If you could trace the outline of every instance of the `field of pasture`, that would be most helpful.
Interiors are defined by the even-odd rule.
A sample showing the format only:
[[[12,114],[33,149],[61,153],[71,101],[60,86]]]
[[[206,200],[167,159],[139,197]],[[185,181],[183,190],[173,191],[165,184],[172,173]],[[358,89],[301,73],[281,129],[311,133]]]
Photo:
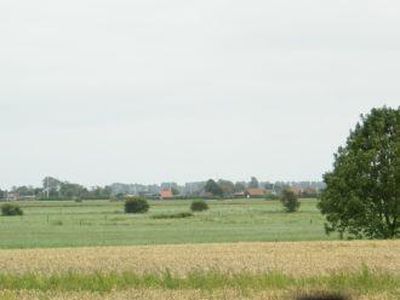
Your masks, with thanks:
[[[25,215],[18,217],[0,217],[0,248],[64,247],[121,245],[207,243],[258,241],[302,241],[336,239],[335,235],[329,237],[324,234],[323,219],[316,207],[316,199],[302,200],[300,211],[294,214],[284,213],[281,205],[278,201],[254,200],[243,200],[208,201],[210,207],[209,211],[197,213],[192,217],[177,219],[167,218],[172,214],[189,211],[190,201],[150,201],[150,211],[143,215],[128,215],[123,213],[123,203],[106,201],[85,201],[78,203],[71,201],[37,201],[21,203]]]

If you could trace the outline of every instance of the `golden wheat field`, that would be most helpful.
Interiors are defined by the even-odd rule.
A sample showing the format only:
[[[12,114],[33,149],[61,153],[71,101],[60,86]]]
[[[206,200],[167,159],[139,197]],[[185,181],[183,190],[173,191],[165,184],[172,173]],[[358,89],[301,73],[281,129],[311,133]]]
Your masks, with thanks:
[[[173,299],[191,299],[195,300],[208,299],[254,299],[258,300],[265,299],[277,299],[288,298],[288,293],[283,293],[279,291],[272,291],[248,294],[241,293],[240,290],[222,290],[210,293],[197,290],[180,290],[178,291],[172,290],[146,289],[142,290],[112,291],[106,295],[97,293],[87,292],[77,292],[59,293],[55,292],[46,293],[34,291],[24,291],[16,293],[11,291],[0,291],[0,299],[17,299],[21,300],[42,299],[46,299],[63,300],[67,299],[74,300],[97,300],[106,299],[110,300],[127,299],[146,299],[150,300]]]
[[[230,300],[234,299],[249,300],[293,300],[298,293],[295,291],[286,291],[272,290],[270,291],[244,292],[239,289],[227,289],[210,292],[206,292],[198,290],[178,290],[180,291],[170,290],[147,289],[143,290],[137,290],[115,291],[105,294],[86,292],[53,292],[23,291],[19,292],[5,291],[0,291],[0,299],[5,300],[37,300],[41,299],[64,300],[105,300],[135,299],[158,300],[166,299],[167,300],[180,300],[184,299],[191,300],[204,300],[208,299],[215,300]],[[380,293],[354,296],[350,299],[363,300],[392,300],[399,299],[388,294]]]
[[[211,270],[226,273],[239,273],[244,271],[254,273],[277,271],[287,275],[302,276],[322,275],[334,272],[346,272],[358,270],[364,264],[371,269],[393,273],[400,273],[400,241],[346,241],[344,242],[294,242],[260,243],[213,244],[141,246],[107,247],[47,249],[0,250],[0,268],[2,272],[19,274],[30,272],[48,274],[70,271],[83,273],[102,272],[121,272],[130,271],[140,274],[147,273],[162,272],[167,269],[173,274],[184,275],[195,270],[207,271]]]
[[[167,270],[179,278],[184,278],[197,271],[231,275],[240,274],[264,274],[275,272],[296,278],[328,276],[332,274],[350,274],[366,267],[373,273],[383,273],[400,278],[400,241],[344,241],[342,242],[293,242],[179,245],[137,246],[78,248],[42,249],[0,250],[0,268],[2,274],[17,276],[32,274],[45,277],[60,274],[121,274],[125,272],[131,272],[135,274],[161,274]],[[22,289],[0,289],[0,299],[12,300],[17,299],[84,299],[88,300],[101,299],[294,299],[294,295],[300,290],[293,285],[284,286],[275,285],[270,288],[244,289],[240,286],[215,287],[210,289],[183,288],[137,287],[114,288],[105,292],[93,290],[59,290],[34,288]],[[400,294],[400,284],[390,283],[391,290],[379,289],[364,291],[361,287],[351,292],[352,299],[397,299]],[[328,290],[332,287],[323,283],[319,286],[314,284],[311,289]],[[309,288],[304,284],[300,289],[303,293]]]

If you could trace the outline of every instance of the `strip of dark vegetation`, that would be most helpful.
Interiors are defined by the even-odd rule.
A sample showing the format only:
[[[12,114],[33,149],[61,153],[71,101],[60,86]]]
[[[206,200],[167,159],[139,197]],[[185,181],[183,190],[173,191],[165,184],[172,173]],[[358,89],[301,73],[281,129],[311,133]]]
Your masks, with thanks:
[[[400,295],[400,276],[380,273],[374,273],[366,269],[356,273],[336,274],[324,276],[304,277],[300,278],[292,277],[277,273],[259,274],[239,274],[229,275],[216,272],[195,272],[183,277],[173,275],[169,272],[165,272],[159,275],[155,274],[139,275],[131,272],[123,273],[96,273],[92,274],[72,273],[65,273],[49,276],[34,274],[17,275],[13,274],[0,274],[0,290],[25,290],[54,291],[76,291],[109,292],[115,289],[127,289],[136,288],[141,289],[145,288],[170,289],[174,290],[183,289],[194,289],[210,291],[218,289],[233,288],[247,289],[257,291],[269,289],[288,290],[308,290],[312,289],[330,291],[334,293],[349,292],[354,293],[388,292]]]
[[[151,216],[152,219],[176,219],[192,217],[194,216],[192,213],[188,212],[181,212],[179,213],[171,213],[169,214],[165,213],[163,214],[159,214]]]
[[[332,293],[322,292],[313,292],[315,293],[310,293],[302,295],[295,297],[296,300],[350,300],[351,298],[349,295],[343,294],[336,292]]]

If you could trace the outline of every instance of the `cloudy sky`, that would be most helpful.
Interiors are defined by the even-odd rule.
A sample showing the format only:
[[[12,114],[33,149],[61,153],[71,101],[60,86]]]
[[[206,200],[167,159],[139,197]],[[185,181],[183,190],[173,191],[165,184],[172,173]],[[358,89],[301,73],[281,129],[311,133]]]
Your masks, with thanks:
[[[393,0],[332,0],[247,0],[160,1],[148,0],[71,0],[67,1],[39,0],[1,0],[0,7],[0,187],[24,184],[39,185],[42,177],[50,175],[88,185],[124,182],[156,183],[166,180],[182,182],[218,177],[239,180],[255,175],[263,180],[319,180],[322,173],[331,168],[333,153],[343,142],[361,114],[369,111],[372,107],[386,105],[397,107],[400,103],[400,2]]]

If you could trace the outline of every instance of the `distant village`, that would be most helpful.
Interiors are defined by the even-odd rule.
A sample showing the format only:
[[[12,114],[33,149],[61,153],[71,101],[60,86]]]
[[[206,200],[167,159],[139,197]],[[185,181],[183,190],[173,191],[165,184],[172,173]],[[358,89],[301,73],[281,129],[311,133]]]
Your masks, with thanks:
[[[221,198],[273,198],[279,196],[282,190],[289,188],[300,197],[316,197],[325,186],[323,182],[313,181],[287,182],[280,181],[276,182],[260,181],[256,177],[251,177],[249,181],[240,181],[234,182],[222,179],[216,180],[210,179],[206,181],[190,182],[180,185],[175,182],[164,182],[160,184],[145,185],[136,183],[132,184],[119,183],[115,183],[105,186],[86,187],[80,184],[63,181],[53,177],[47,177],[43,179],[41,187],[25,186],[16,186],[8,190],[0,190],[0,201],[27,200],[38,200],[97,199],[122,199],[128,196],[139,196],[151,199],[164,199]]]

